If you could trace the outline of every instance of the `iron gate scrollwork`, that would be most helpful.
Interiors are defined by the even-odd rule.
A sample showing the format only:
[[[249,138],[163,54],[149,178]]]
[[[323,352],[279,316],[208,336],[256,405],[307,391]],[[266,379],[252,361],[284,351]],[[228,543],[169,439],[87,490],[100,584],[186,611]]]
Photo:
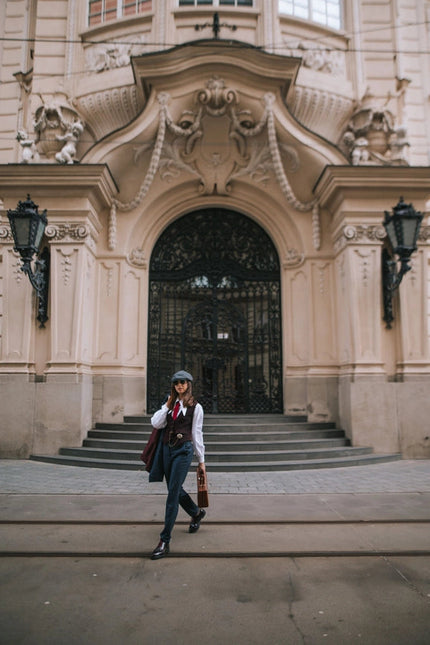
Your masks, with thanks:
[[[278,255],[270,238],[260,226],[242,214],[230,210],[213,208],[192,212],[174,222],[159,238],[151,255],[148,340],[148,412],[157,409],[170,387],[170,375],[182,367],[194,375],[194,390],[207,413],[282,413],[281,324],[280,311],[280,276]]]

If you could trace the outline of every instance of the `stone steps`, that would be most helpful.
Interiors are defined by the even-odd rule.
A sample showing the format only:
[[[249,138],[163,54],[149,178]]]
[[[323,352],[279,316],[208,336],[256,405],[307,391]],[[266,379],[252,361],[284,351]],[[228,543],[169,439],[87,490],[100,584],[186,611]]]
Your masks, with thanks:
[[[334,423],[309,423],[303,416],[261,415],[230,415],[205,415],[204,434],[206,449],[206,461],[210,470],[214,472],[235,472],[307,469],[312,468],[326,468],[377,463],[399,459],[401,455],[374,455],[371,448],[351,446],[343,430],[336,428]],[[90,431],[80,447],[63,447],[56,456],[32,455],[32,460],[68,465],[118,469],[137,470],[144,468],[140,455],[151,432],[150,417],[138,416],[127,416],[122,423],[99,423]]]
[[[345,433],[341,430],[312,430],[273,432],[269,431],[259,432],[212,432],[205,429],[204,433],[205,443],[214,442],[253,442],[261,440],[266,441],[292,441],[296,440],[333,439],[345,438]],[[94,440],[102,440],[137,441],[141,444],[146,442],[150,435],[150,431],[138,431],[132,432],[116,430],[90,430],[85,441]]]
[[[205,460],[209,465],[214,461],[229,461],[249,462],[256,458],[258,453],[258,461],[298,460],[313,459],[322,459],[328,456],[333,458],[369,454],[373,451],[369,448],[354,448],[350,447],[342,448],[331,448],[300,450],[276,450],[244,451],[246,450],[211,452],[206,449]],[[121,450],[117,448],[105,449],[99,449],[83,447],[81,448],[61,448],[60,455],[95,458],[100,459],[131,460],[140,458],[141,450]]]
[[[300,450],[331,448],[336,448],[345,446],[349,446],[349,440],[344,438],[334,439],[315,439],[289,440],[281,439],[264,441],[264,438],[260,435],[259,440],[247,441],[222,441],[207,437],[205,432],[205,438],[206,454],[213,453],[234,451],[235,452],[248,452],[251,445],[254,452],[255,451]],[[94,439],[92,438],[83,440],[83,447],[91,449],[102,449],[106,450],[113,449],[142,452],[142,444],[145,441],[113,439]]]
[[[280,461],[276,462],[261,462],[257,461],[247,462],[210,462],[210,472],[246,472],[281,471],[358,466],[389,462],[401,459],[400,454],[383,455],[368,454],[338,458],[314,459],[284,462]],[[61,465],[65,465],[123,470],[143,470],[142,462],[119,460],[112,460],[76,457],[69,457],[64,456],[31,456],[32,460]]]

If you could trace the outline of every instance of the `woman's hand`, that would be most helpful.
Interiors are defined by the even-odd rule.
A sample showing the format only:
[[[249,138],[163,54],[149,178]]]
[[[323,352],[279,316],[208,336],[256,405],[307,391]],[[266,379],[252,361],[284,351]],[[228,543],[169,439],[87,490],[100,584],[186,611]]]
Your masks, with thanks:
[[[201,463],[199,463],[197,470],[198,474],[203,475],[205,475],[206,470],[205,469],[205,463],[203,462]]]

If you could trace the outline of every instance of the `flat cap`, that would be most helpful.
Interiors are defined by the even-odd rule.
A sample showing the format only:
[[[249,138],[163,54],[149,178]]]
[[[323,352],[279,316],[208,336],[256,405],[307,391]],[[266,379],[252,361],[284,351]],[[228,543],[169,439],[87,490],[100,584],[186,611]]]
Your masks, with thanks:
[[[173,375],[171,379],[172,382],[183,379],[193,382],[193,378],[191,374],[183,370],[180,370]]]

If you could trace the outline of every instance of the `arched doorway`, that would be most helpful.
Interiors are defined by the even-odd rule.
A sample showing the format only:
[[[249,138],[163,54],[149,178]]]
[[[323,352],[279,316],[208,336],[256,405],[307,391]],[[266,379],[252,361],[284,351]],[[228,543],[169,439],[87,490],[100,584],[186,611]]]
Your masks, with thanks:
[[[148,412],[156,410],[170,388],[169,376],[180,367],[190,371],[195,379],[194,390],[207,413],[282,413],[280,278],[278,254],[270,238],[258,224],[240,213],[225,209],[211,208],[192,212],[178,219],[167,228],[155,244],[150,263],[148,343]]]

